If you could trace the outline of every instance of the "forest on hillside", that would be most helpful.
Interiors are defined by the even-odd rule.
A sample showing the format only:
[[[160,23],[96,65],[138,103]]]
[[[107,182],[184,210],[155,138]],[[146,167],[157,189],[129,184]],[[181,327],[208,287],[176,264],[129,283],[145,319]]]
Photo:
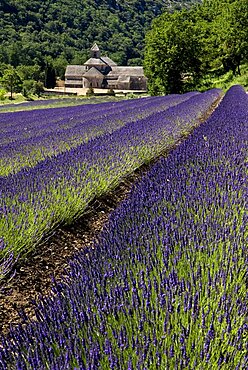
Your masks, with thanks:
[[[69,63],[76,64],[83,63],[88,57],[89,49],[94,41],[98,43],[102,50],[120,65],[141,65],[143,60],[144,40],[145,33],[149,28],[153,19],[167,10],[171,12],[201,0],[68,0],[32,0],[1,0],[0,7],[0,63],[5,63],[16,67],[20,65],[39,65],[43,70],[48,63],[52,64],[56,69],[57,74],[63,74],[63,66]]]
[[[153,95],[162,94],[179,93],[195,89],[205,89],[213,87],[213,79],[226,79],[230,82],[242,74],[241,65],[246,74],[239,82],[248,87],[248,0],[204,0],[201,4],[194,6],[187,10],[178,11],[171,13],[165,12],[153,21],[151,29],[146,33],[145,59],[144,63],[146,75],[149,80],[149,90]]]
[[[146,74],[149,79],[149,90],[152,95],[177,92],[211,87],[211,83],[206,83],[207,79],[211,80],[213,76],[220,76],[230,70],[234,75],[241,72],[240,66],[247,63],[248,37],[248,0],[83,0],[17,0],[0,0],[0,87],[10,90],[23,91],[24,95],[32,90],[39,94],[43,84],[47,87],[54,87],[56,77],[63,79],[66,65],[71,64],[82,64],[89,58],[89,49],[96,41],[102,52],[121,65],[144,65]]]

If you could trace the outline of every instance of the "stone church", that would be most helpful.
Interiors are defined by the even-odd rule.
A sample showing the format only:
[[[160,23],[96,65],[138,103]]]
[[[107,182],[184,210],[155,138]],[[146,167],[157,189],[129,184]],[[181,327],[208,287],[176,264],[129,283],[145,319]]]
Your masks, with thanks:
[[[89,88],[89,87],[102,89],[133,90],[147,91],[147,79],[144,74],[143,67],[139,66],[119,66],[108,57],[101,56],[100,50],[97,44],[95,42],[90,51],[91,57],[82,65],[68,65],[65,74],[65,87],[72,88]]]

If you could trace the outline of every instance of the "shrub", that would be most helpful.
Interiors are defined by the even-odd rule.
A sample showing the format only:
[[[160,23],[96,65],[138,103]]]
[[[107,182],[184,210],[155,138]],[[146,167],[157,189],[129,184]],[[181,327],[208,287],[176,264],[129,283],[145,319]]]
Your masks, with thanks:
[[[115,96],[115,90],[114,92],[113,88],[110,88],[107,92],[108,95]]]
[[[93,96],[94,94],[94,89],[91,87],[89,87],[86,93],[87,96]]]
[[[5,98],[6,90],[2,88],[0,90],[0,99],[2,102]]]

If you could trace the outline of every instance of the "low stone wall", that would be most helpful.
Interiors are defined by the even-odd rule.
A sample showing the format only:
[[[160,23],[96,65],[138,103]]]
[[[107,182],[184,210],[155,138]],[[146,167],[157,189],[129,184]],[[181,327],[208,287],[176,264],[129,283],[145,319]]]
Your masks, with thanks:
[[[75,95],[86,96],[87,88],[74,88],[60,87],[56,87],[53,89],[45,89],[45,93],[63,95]],[[148,91],[142,90],[120,90],[114,89],[115,94],[120,94],[124,95],[131,94],[143,94],[147,92]],[[94,88],[94,91],[95,95],[107,95],[109,89],[102,89]]]

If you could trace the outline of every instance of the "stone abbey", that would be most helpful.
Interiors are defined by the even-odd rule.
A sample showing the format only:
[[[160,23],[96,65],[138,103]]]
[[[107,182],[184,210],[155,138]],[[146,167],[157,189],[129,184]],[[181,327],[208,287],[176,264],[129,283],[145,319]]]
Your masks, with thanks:
[[[134,90],[147,91],[147,78],[145,77],[143,67],[139,66],[119,66],[112,60],[108,57],[102,56],[98,46],[95,42],[90,51],[90,58],[82,65],[68,65],[65,74],[65,87],[72,88],[90,88],[88,87],[103,89]]]

